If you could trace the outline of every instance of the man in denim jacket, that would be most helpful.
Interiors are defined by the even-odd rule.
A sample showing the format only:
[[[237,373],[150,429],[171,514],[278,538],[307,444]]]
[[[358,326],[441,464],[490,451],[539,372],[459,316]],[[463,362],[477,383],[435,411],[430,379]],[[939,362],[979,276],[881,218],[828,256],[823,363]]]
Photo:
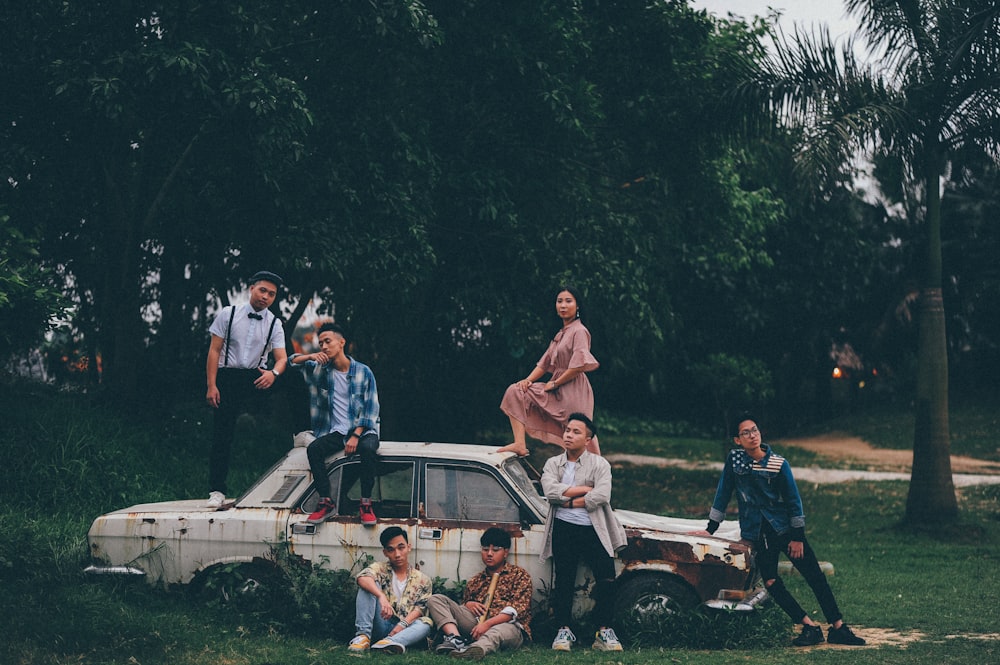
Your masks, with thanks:
[[[801,500],[789,463],[765,444],[755,418],[744,413],[735,422],[732,434],[736,448],[728,454],[710,513],[707,533],[713,534],[724,519],[726,508],[734,491],[737,495],[741,537],[754,543],[756,564],[770,596],[795,622],[803,625],[801,634],[792,641],[795,646],[811,646],[824,641],[821,627],[815,623],[785,587],[777,572],[779,554],[784,551],[812,589],[830,626],[828,636],[829,643],[857,646],[866,644],[845,623],[832,591],[805,536],[805,519]]]

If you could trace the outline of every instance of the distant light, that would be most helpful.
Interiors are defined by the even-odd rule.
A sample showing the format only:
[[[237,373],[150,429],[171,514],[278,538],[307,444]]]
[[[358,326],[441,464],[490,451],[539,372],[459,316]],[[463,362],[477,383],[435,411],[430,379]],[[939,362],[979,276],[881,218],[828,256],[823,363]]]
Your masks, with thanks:
[[[839,367],[835,367],[833,370],[832,374],[833,378],[838,379],[843,378],[843,375],[842,371]]]
[[[864,389],[866,386],[866,382],[863,380],[862,380],[858,382],[858,388],[860,389]]]

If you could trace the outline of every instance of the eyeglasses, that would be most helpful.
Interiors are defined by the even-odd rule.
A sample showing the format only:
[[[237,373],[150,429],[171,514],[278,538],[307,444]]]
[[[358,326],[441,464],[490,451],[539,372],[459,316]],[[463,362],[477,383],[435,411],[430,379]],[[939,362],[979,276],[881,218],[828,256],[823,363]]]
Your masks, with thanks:
[[[739,434],[742,438],[749,439],[755,434],[759,433],[759,430],[757,426],[755,426],[752,428],[740,431]]]

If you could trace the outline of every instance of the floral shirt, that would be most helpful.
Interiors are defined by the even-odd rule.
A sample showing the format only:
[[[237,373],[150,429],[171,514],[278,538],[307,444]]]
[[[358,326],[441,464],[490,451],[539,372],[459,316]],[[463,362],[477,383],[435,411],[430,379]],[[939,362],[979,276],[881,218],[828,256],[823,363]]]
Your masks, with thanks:
[[[402,597],[396,597],[392,582],[393,571],[391,565],[387,562],[375,562],[358,573],[358,578],[367,576],[373,578],[388,598],[397,616],[405,618],[413,609],[419,609],[424,615],[419,620],[431,625],[432,621],[426,614],[426,603],[432,593],[432,580],[424,573],[411,566]]]
[[[516,612],[515,623],[530,639],[531,603],[533,588],[531,576],[525,569],[506,562],[499,573],[498,583],[487,616],[487,620],[502,612],[505,608],[510,607]],[[464,602],[473,601],[485,603],[492,576],[484,570],[467,582],[463,598]]]

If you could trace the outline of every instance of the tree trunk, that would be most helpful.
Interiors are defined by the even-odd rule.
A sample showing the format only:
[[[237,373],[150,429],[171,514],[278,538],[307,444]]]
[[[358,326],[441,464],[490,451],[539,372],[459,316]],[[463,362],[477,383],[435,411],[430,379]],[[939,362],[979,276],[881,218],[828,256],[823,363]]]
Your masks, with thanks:
[[[957,503],[951,470],[948,401],[948,360],[946,330],[942,291],[939,170],[932,165],[928,170],[926,219],[928,247],[927,281],[921,292],[919,315],[918,375],[917,382],[913,465],[904,521],[912,526],[949,523],[957,517]]]

